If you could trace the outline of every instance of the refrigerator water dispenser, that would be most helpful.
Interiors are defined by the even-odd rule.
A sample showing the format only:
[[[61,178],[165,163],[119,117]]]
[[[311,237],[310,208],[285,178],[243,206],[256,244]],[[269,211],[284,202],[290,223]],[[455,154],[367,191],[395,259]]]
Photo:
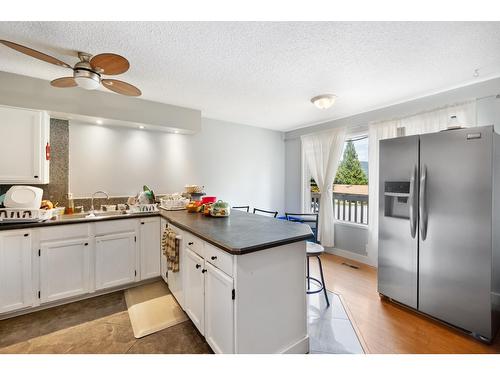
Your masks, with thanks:
[[[410,181],[386,181],[384,185],[384,196],[385,200],[384,209],[384,215],[387,217],[392,217],[396,218],[409,220],[409,204],[408,200],[410,193]]]

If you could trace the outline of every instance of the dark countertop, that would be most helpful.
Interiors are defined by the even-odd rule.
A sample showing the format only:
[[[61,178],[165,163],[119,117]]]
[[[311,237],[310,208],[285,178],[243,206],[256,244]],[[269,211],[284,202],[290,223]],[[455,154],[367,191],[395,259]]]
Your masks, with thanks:
[[[62,219],[49,220],[41,222],[23,223],[8,222],[4,223],[0,222],[0,231],[4,230],[23,229],[29,229],[39,227],[45,227],[59,225],[63,225],[76,224],[100,221],[131,219],[146,217],[159,216],[159,212],[137,212],[139,213],[117,214],[107,216],[103,214],[102,216],[97,216],[89,218],[85,217],[79,217],[75,214],[75,218],[69,218],[71,215],[67,215],[68,218]]]
[[[258,215],[232,209],[230,217],[206,217],[199,213],[189,213],[185,211],[168,211],[160,208],[161,216],[180,229],[185,230],[222,249],[232,254],[239,255],[279,246],[295,242],[313,239],[311,228],[307,225]]]

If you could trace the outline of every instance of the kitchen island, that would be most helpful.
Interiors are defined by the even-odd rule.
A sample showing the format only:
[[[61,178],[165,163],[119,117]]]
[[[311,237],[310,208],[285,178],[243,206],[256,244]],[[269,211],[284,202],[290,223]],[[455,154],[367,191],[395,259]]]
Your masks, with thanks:
[[[309,349],[309,338],[307,332],[307,315],[305,278],[306,240],[312,238],[312,231],[307,225],[236,211],[226,218],[214,218],[184,211],[168,211],[161,209],[162,228],[169,226],[180,236],[180,270],[176,274],[166,270],[166,259],[162,259],[162,276],[181,306],[216,353],[307,353]]]

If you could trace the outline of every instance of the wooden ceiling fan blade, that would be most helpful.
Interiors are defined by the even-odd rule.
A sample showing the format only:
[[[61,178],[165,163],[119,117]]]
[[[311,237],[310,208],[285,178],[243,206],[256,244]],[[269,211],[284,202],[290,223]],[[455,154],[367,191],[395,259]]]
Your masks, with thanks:
[[[119,80],[111,79],[102,79],[101,82],[103,86],[110,90],[123,95],[132,96],[139,96],[143,93],[136,87],[128,83]]]
[[[30,48],[16,43],[5,40],[0,40],[0,43],[17,51],[37,59],[56,65],[72,69],[73,68],[69,65],[56,58],[46,54]]]
[[[51,81],[50,83],[53,87],[62,88],[67,88],[79,86],[73,77],[63,77]]]
[[[128,60],[122,56],[116,54],[110,53],[105,53],[94,56],[90,61],[90,66],[100,74],[113,75],[121,74],[125,72],[129,69],[130,65]]]

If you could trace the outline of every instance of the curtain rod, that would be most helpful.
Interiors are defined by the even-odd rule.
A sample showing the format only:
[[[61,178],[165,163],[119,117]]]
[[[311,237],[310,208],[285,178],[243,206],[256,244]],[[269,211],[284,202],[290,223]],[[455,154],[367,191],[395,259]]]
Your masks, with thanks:
[[[500,99],[500,94],[492,94],[472,99],[454,103],[424,111],[418,112],[408,115],[381,120],[370,122],[370,121],[365,124],[361,125],[350,125],[344,126],[347,132],[361,128],[367,127],[371,124],[374,124],[387,121],[401,120],[401,119],[419,115],[452,106],[463,104],[468,102],[477,101],[484,99],[491,98]],[[331,127],[316,131],[312,131],[309,133],[305,133],[300,135],[296,135],[292,137],[286,137],[286,140],[289,140],[299,138],[304,135],[319,133],[328,131],[336,127]],[[313,125],[310,127],[320,126],[330,121],[326,121],[317,125]],[[307,128],[301,128],[306,130]],[[356,114],[352,116],[357,116]],[[300,128],[296,130],[301,130]]]

